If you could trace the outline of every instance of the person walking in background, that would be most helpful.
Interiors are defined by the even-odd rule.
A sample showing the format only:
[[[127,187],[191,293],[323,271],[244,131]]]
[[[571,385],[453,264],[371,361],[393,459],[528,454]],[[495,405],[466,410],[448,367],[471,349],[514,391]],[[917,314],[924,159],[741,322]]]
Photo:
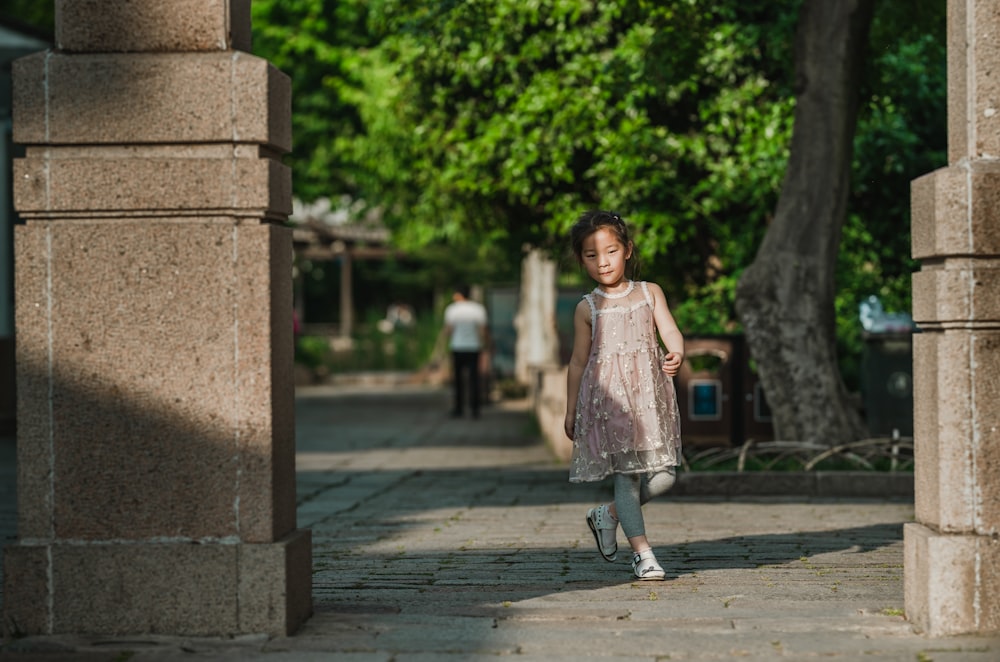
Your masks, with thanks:
[[[484,305],[470,299],[470,288],[466,285],[460,285],[454,292],[452,302],[445,308],[443,333],[447,336],[452,357],[453,401],[452,417],[461,417],[464,413],[465,396],[467,395],[472,416],[478,419],[480,411],[480,355],[486,349],[488,337],[487,314]]]
[[[569,479],[572,483],[595,481],[614,476],[614,502],[589,509],[585,519],[595,538],[600,555],[609,562],[616,560],[619,522],[632,550],[632,571],[639,580],[664,579],[666,574],[656,559],[646,535],[641,506],[674,486],[681,448],[679,414],[672,378],[679,370],[684,358],[684,339],[668,307],[662,288],[653,283],[635,281],[634,247],[624,220],[617,214],[609,211],[586,211],[570,230],[571,247],[580,264],[597,285],[575,308],[573,349],[568,369],[565,432],[573,442]],[[667,347],[665,355],[656,337]]]

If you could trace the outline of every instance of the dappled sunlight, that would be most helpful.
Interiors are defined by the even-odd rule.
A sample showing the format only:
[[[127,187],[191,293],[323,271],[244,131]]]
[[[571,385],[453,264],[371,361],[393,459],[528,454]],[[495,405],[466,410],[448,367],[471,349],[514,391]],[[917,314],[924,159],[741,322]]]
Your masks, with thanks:
[[[619,531],[619,557],[611,564],[600,559],[584,518],[587,508],[613,498],[610,481],[570,484],[567,466],[554,461],[524,407],[493,403],[478,421],[448,419],[448,390],[325,393],[324,397],[299,397],[298,519],[313,532],[315,615],[298,636],[338,650],[450,650],[446,638],[460,636],[473,649],[496,654],[526,654],[553,634],[575,642],[574,628],[596,628],[622,642],[624,633],[665,656],[685,636],[731,637],[739,631],[741,645],[760,652],[773,651],[775,618],[791,642],[822,629],[843,633],[862,647],[872,632],[909,635],[909,625],[897,615],[902,603],[902,526],[914,516],[912,502],[853,499],[674,497],[669,494],[644,506],[648,536],[667,575],[666,582],[636,582],[630,568],[627,544]]]

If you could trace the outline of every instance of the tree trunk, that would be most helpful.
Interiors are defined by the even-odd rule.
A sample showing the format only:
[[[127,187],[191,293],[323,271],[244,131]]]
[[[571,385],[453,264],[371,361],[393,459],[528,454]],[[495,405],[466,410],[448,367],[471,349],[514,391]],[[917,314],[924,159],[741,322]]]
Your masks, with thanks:
[[[836,263],[849,191],[861,67],[865,57],[874,0],[805,0],[799,18],[795,45],[797,104],[788,167],[773,221],[754,260],[741,277],[736,294],[736,306],[773,415],[777,440],[807,440],[833,444],[865,437],[867,431],[859,413],[850,400],[839,371],[836,352],[834,300]]]

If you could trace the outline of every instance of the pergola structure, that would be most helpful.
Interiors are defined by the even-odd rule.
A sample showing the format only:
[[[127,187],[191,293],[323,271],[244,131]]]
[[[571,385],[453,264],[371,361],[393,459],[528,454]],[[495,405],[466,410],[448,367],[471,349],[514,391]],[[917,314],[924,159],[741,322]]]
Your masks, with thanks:
[[[337,208],[333,208],[329,199],[321,198],[311,205],[304,204],[297,200],[293,201],[293,212],[289,219],[293,225],[293,244],[297,258],[313,261],[328,262],[340,262],[340,313],[337,337],[350,339],[354,324],[353,279],[353,265],[356,260],[371,259],[384,259],[394,252],[388,247],[390,233],[381,222],[381,214],[376,210],[371,210],[359,218],[347,205]],[[295,306],[300,319],[305,323],[302,297],[296,297]]]

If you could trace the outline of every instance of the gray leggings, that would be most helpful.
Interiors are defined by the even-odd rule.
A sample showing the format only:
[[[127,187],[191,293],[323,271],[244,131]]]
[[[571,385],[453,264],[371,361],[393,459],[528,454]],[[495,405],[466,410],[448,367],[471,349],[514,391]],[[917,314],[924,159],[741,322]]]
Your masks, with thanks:
[[[641,506],[656,497],[668,491],[676,482],[676,467],[670,467],[656,473],[642,474],[614,474],[614,483],[615,503],[618,517],[623,531],[628,538],[645,535],[645,529]]]

